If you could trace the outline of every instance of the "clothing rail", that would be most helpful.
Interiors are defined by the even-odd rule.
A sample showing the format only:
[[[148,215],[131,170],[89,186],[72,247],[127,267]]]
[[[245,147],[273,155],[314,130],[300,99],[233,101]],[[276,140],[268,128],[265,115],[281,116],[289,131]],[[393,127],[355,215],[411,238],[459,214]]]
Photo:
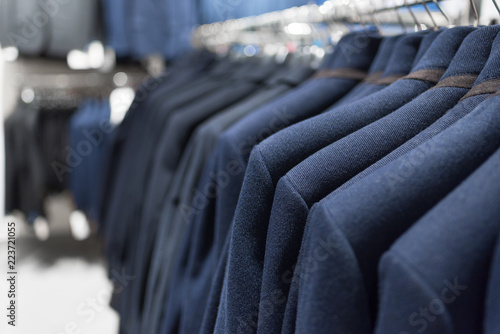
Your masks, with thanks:
[[[321,5],[307,5],[269,13],[257,16],[218,22],[200,26],[193,35],[193,43],[195,47],[213,50],[221,45],[248,44],[254,41],[260,41],[261,44],[272,43],[279,39],[302,40],[309,38],[314,34],[318,35],[318,30],[313,27],[318,24],[327,24],[331,27],[329,33],[347,31],[350,24],[373,25],[380,29],[381,25],[401,26],[406,30],[413,30],[425,28],[464,24],[464,17],[470,23],[470,16],[474,17],[474,24],[477,25],[478,17],[474,0],[449,0],[445,1],[431,0],[412,1],[402,0],[395,2],[371,0],[363,1],[350,0],[335,2],[329,0]],[[296,29],[300,23],[309,25],[310,29]],[[433,5],[436,9],[431,11],[428,4]]]

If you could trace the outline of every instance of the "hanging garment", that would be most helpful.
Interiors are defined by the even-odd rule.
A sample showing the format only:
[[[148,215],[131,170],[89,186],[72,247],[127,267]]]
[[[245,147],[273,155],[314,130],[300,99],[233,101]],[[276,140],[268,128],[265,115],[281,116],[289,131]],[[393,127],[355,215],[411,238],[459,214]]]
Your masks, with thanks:
[[[99,211],[100,197],[104,180],[104,170],[105,158],[108,154],[112,139],[114,128],[110,123],[110,108],[109,101],[98,101],[90,100],[83,103],[79,109],[71,119],[69,135],[71,149],[77,153],[81,151],[83,154],[79,162],[81,162],[73,168],[69,176],[70,180],[69,185],[76,207],[87,214],[95,222]]]
[[[215,90],[229,84],[224,78],[248,71],[252,68],[252,64],[245,64],[229,75],[226,71],[238,68],[236,63],[224,61],[208,69],[210,74],[193,82],[192,87],[188,81],[183,88],[175,85],[175,79],[169,76],[156,79],[152,78],[140,87],[132,106],[118,129],[112,151],[112,160],[107,169],[106,175],[110,177],[103,196],[104,200],[100,217],[100,223],[103,228],[105,240],[105,250],[110,263],[110,272],[123,268],[123,244],[127,235],[127,227],[131,225],[130,221],[140,219],[141,204],[143,193],[147,191],[149,172],[156,149],[157,139],[172,113],[178,108],[189,105],[194,100],[203,98]],[[122,294],[114,294],[113,299],[113,305],[117,308]],[[169,93],[174,97],[165,101],[164,95]],[[141,153],[144,157],[140,159],[136,158],[137,151]],[[143,128],[148,130],[149,136],[143,136]],[[185,71],[181,76],[191,76],[190,71]],[[193,71],[204,71],[204,66]],[[125,209],[122,203],[128,203]],[[181,63],[180,67],[189,66]],[[144,110],[152,111],[146,114]],[[131,174],[136,177],[130,179]]]
[[[197,52],[173,64],[159,79],[151,79],[140,87],[133,105],[116,131],[116,139],[111,150],[100,222],[112,278],[115,270],[136,276],[124,285],[114,284],[122,293],[113,295],[113,305],[121,315],[120,333],[372,333],[415,333],[424,326],[432,332],[480,332],[481,325],[494,329],[495,301],[493,284],[496,278],[494,249],[499,233],[493,220],[496,207],[485,209],[495,197],[494,163],[500,143],[495,113],[500,82],[499,66],[500,26],[441,28],[385,38],[367,30],[344,35],[316,73],[300,63],[308,58],[289,56],[283,66],[266,57],[232,57],[240,49],[235,47],[228,58],[216,58]],[[464,281],[476,286],[458,296],[455,303],[428,303],[441,293],[444,275],[456,287],[453,272],[463,273]],[[473,227],[462,228],[455,238],[447,238],[446,230],[466,222]],[[422,304],[438,313],[432,321],[417,312]],[[462,248],[458,254],[441,250],[444,244]],[[484,189],[484,193],[471,199],[466,195]],[[486,207],[479,215],[470,206]],[[491,185],[485,186],[488,174],[492,174]],[[464,207],[452,210],[458,201]],[[407,320],[416,311],[415,322]]]
[[[471,29],[465,28],[463,32],[457,32],[448,37],[447,45],[441,41],[441,33],[426,54],[406,78],[395,82],[387,88],[358,101],[338,108],[334,108],[323,114],[305,121],[276,134],[254,148],[249,163],[234,219],[221,303],[217,320],[218,330],[236,330],[245,326],[254,327],[258,312],[259,302],[255,295],[259,295],[266,236],[266,224],[270,217],[275,186],[284,174],[311,154],[332,143],[393,112],[436,84],[444,72],[444,68],[448,66],[463,38]],[[448,59],[442,57],[438,60],[432,48],[433,45],[448,51]],[[411,56],[406,52],[406,59],[403,54],[396,58],[403,63],[412,63],[418,49]],[[234,313],[226,320],[223,311],[229,309]],[[245,277],[252,277],[253,286],[249,286]],[[258,205],[252,204],[256,196],[260,196]],[[303,134],[299,141],[296,133]],[[424,68],[434,71],[419,71]],[[243,305],[242,300],[249,302]],[[252,321],[248,320],[251,313]],[[241,322],[236,319],[246,319]]]
[[[163,199],[166,194],[165,187],[168,187],[172,178],[174,169],[172,169],[172,164],[167,165],[165,161],[171,161],[177,164],[176,160],[181,157],[179,156],[173,160],[169,160],[171,157],[167,148],[159,148],[158,155],[165,156],[165,158],[157,160],[157,165],[154,170],[153,175],[159,175],[161,179],[152,178],[152,185],[150,189],[150,195],[146,198],[151,198],[151,203],[162,203],[156,196],[156,192],[160,192]],[[264,84],[266,78],[278,68],[276,64],[269,64],[259,70],[258,63],[254,63],[249,67],[245,67],[246,75],[243,71],[240,73],[232,73],[231,79],[227,81],[226,84],[229,89],[234,86],[234,81],[241,80],[248,80],[248,84],[253,87],[251,91],[257,91],[262,84]],[[226,101],[227,106],[237,102],[226,96],[227,92],[218,92],[219,100],[222,96],[222,102]],[[166,136],[162,141],[165,145],[169,145],[169,135],[164,135]],[[156,208],[156,211],[147,210],[148,215],[154,212],[160,212],[159,208]],[[200,103],[198,106],[201,110],[205,108],[204,103]],[[182,120],[182,114],[179,113],[179,119]],[[212,97],[212,101],[216,101],[216,98]],[[154,295],[157,295],[156,290],[154,290]],[[158,181],[163,182],[161,186]],[[241,95],[240,99],[244,97]],[[186,141],[182,144],[185,145]]]
[[[103,232],[110,210],[110,201],[118,178],[116,171],[120,168],[123,151],[130,141],[126,140],[136,127],[140,127],[142,123],[141,117],[141,110],[152,108],[158,108],[157,104],[161,103],[162,97],[169,93],[175,94],[179,91],[185,90],[187,85],[200,82],[203,73],[211,68],[213,57],[202,54],[197,60],[197,57],[188,57],[186,62],[180,62],[166,73],[158,78],[150,78],[143,83],[137,90],[135,98],[123,121],[117,129],[115,138],[111,146],[111,149],[105,170],[106,180],[102,195],[101,209],[99,215],[99,223]],[[197,65],[190,65],[192,61]],[[222,63],[221,65],[228,65],[228,63]],[[207,76],[207,81],[212,76]]]
[[[485,319],[484,326],[486,334],[492,334],[497,332],[500,328],[500,322],[498,319],[498,311],[500,307],[500,298],[498,297],[499,291],[496,287],[500,281],[500,238],[499,236],[497,243],[493,261],[490,272],[489,279],[486,304]],[[488,214],[490,209],[491,210],[495,208],[495,204],[491,203],[487,209],[482,213]],[[495,155],[498,156],[498,151]]]
[[[308,94],[319,93],[312,99],[316,104],[308,104],[304,106],[307,110],[310,108],[317,108],[316,103],[322,111],[323,109],[332,103],[336,97],[334,96],[327,96],[328,92],[332,91],[337,86],[342,89],[348,89],[356,84],[361,79],[344,79],[332,77],[333,78],[313,79],[300,86],[300,90],[304,89]],[[287,113],[279,112],[276,116],[277,106],[282,105],[281,101],[285,102],[291,106],[295,104],[295,102],[300,100],[297,96],[298,91],[292,90],[289,94],[279,99],[271,105],[262,108],[261,115],[270,121],[267,122],[273,122],[273,125],[278,127],[276,130],[283,126],[282,122],[289,122]],[[250,132],[246,133],[237,133],[241,136],[240,142],[244,142],[250,134]],[[158,272],[154,269],[160,265],[158,260],[154,260],[153,265],[153,272]],[[162,245],[167,245],[170,243],[165,240],[156,243]],[[347,60],[339,64],[342,67],[348,64]],[[323,98],[323,100],[315,101],[320,94]],[[255,130],[260,129],[260,123],[254,126]],[[334,54],[332,58],[336,58],[341,53],[338,50],[337,55]],[[371,61],[373,56],[371,54],[366,61]],[[241,124],[248,123],[246,120],[241,120]],[[188,219],[185,213],[184,214],[184,219]],[[221,151],[225,152],[223,148],[221,146]],[[194,214],[196,210],[190,210]],[[310,86],[310,88],[305,88],[304,86]],[[164,252],[157,252],[157,254],[161,254]],[[346,88],[345,84],[350,84]],[[241,130],[246,127],[241,126]],[[215,170],[213,175],[217,175]],[[290,100],[288,97],[292,98],[294,100]],[[373,49],[368,49],[367,52]],[[159,236],[164,235],[160,233]],[[378,44],[374,45],[378,47]],[[361,59],[365,59],[362,56]],[[361,66],[367,66],[366,64]],[[264,132],[262,135],[266,135]],[[270,116],[263,116],[268,115]]]
[[[232,72],[225,80],[215,77],[212,82],[206,81],[194,87],[193,91],[187,90],[175,95],[176,100],[168,100],[157,110],[163,120],[165,127],[171,127],[172,131],[164,131],[165,137],[158,142],[151,143],[148,150],[141,149],[145,159],[135,159],[125,165],[117,179],[133,174],[135,177],[127,183],[118,183],[111,200],[108,216],[114,224],[120,224],[120,229],[115,225],[105,223],[107,229],[114,233],[106,233],[109,238],[106,242],[111,266],[111,270],[124,267],[129,268],[129,260],[136,246],[135,239],[142,209],[140,204],[143,199],[141,190],[146,192],[146,204],[150,198],[153,204],[162,198],[153,197],[159,189],[162,193],[169,183],[181,152],[196,124],[214,112],[236,102],[257,89],[271,72],[276,70],[278,65],[270,63],[264,66],[258,61],[245,63]],[[126,304],[128,290],[122,294],[114,296],[114,305]],[[154,150],[166,158],[159,158],[150,173],[147,161],[152,164]],[[131,155],[138,151],[141,144],[139,140],[131,143],[128,147]],[[149,173],[162,179],[156,179],[148,188]],[[152,120],[149,129],[155,128],[161,130],[159,122]],[[199,101],[189,101],[194,97],[199,97]],[[122,203],[128,203],[127,208],[123,210]],[[208,92],[218,88],[219,89],[208,96]],[[225,68],[221,66],[216,71],[220,71]],[[172,148],[176,150],[177,154],[173,154]],[[191,119],[185,116],[191,114]],[[119,303],[118,298],[124,300]],[[160,145],[156,149],[155,144]],[[130,247],[124,246],[130,243]],[[229,66],[235,67],[234,63]],[[129,318],[125,316],[123,320]]]
[[[451,109],[470,89],[490,56],[490,47],[484,47],[477,55],[474,62],[465,62],[476,49],[471,46],[481,39],[481,45],[490,45],[498,31],[493,28],[475,31],[467,36],[445,73],[436,86],[421,95],[406,105],[387,116],[340,140],[311,156],[295,167],[280,179],[276,188],[273,205],[268,227],[260,305],[262,306],[262,300],[270,300],[273,291],[282,291],[286,297],[291,281],[291,269],[296,263],[302,238],[302,234],[310,207],[361,171],[382,158],[430,125]],[[271,317],[268,306],[266,317],[259,317],[259,326],[263,326],[262,332],[273,327],[274,331],[281,328],[281,322],[272,327],[270,323],[280,316]],[[284,313],[285,303],[280,307],[276,307],[278,315]],[[289,275],[288,283],[282,280],[283,275]],[[485,73],[491,74],[492,70],[485,67]],[[363,327],[357,322],[357,328]]]
[[[498,175],[500,164],[500,150],[495,153],[454,190],[424,216],[409,230],[399,238],[381,260],[379,269],[380,285],[380,301],[377,333],[392,333],[425,331],[431,333],[479,333],[483,331],[484,309],[489,268],[494,250],[496,238],[500,229],[498,198],[500,188],[498,182],[491,182],[491,178]],[[488,112],[483,108],[490,105],[489,112],[498,108],[498,97],[486,101],[466,118],[472,118],[468,124],[457,122],[456,127],[463,126],[462,131],[467,131],[469,126],[476,125],[476,136],[491,136],[498,131],[498,116]]]
[[[6,156],[5,173],[5,183],[6,187],[5,192],[5,209],[7,214],[18,209],[25,214],[28,222],[31,223],[39,216],[45,216],[45,212],[43,202],[44,197],[46,180],[43,165],[43,159],[37,145],[36,134],[39,115],[39,110],[20,102],[17,108],[5,121],[5,152]]]
[[[164,132],[165,136],[160,139],[157,156],[158,164],[153,168],[151,182],[146,196],[143,200],[145,207],[143,217],[140,221],[131,226],[127,236],[129,238],[127,250],[131,250],[130,255],[123,255],[131,260],[126,264],[130,267],[137,248],[143,246],[136,242],[140,229],[152,219],[157,220],[174,176],[178,163],[192,133],[196,126],[215,113],[238,102],[259,89],[264,79],[278,69],[278,64],[270,63],[248,73],[247,77],[241,77],[242,82],[235,83],[217,91],[196,103],[192,103],[189,107],[177,109],[172,116]],[[131,304],[125,302],[126,306]]]
[[[401,62],[394,66],[394,67],[386,69],[387,73],[387,76],[391,75],[391,76],[395,73],[405,73],[404,67],[409,68],[406,70],[406,74],[411,67],[411,63],[406,62],[406,63]],[[416,45],[417,49],[422,37],[425,33],[423,34],[415,34],[415,36],[411,36],[408,38],[403,39],[402,44],[403,45],[407,44],[411,46],[412,45]],[[404,54],[408,54],[414,57],[417,51],[414,53],[409,52],[407,48],[401,48],[405,51],[399,53],[398,58],[404,57]],[[219,237],[220,241],[221,240],[219,248],[222,248],[224,241],[224,237]],[[189,310],[194,309],[190,306],[185,308]],[[198,235],[202,236],[206,232],[202,232]],[[219,295],[220,291],[215,293],[215,295]],[[379,90],[383,88],[383,86],[379,86]],[[223,188],[223,192],[227,192],[227,190]],[[222,229],[219,228],[220,231],[224,231],[224,228]],[[342,50],[342,46],[338,49]],[[234,181],[231,179],[231,183]],[[221,197],[224,195],[218,195]],[[408,49],[412,50],[411,47]],[[240,190],[238,189],[236,192]],[[186,318],[188,319],[192,317]],[[224,233],[228,232],[221,232]]]
[[[132,47],[130,38],[132,31],[130,21],[131,14],[130,11],[134,2],[131,0],[104,0],[102,2],[104,21],[104,25],[106,33],[106,45],[112,47],[118,59],[132,56]]]
[[[488,157],[488,152],[495,149],[495,140],[491,140],[493,134],[488,131],[475,131],[472,120],[474,116],[474,111],[438,135],[361,180],[335,196],[322,202],[310,212],[303,241],[304,251],[297,266],[301,268],[297,315],[297,332],[315,326],[308,314],[320,310],[315,308],[328,300],[328,306],[337,309],[346,309],[345,298],[352,300],[352,307],[359,311],[349,319],[346,313],[344,326],[360,328],[352,323],[364,318],[366,324],[372,323],[376,314],[377,274],[377,260],[398,236],[466,177]],[[322,238],[328,237],[328,245],[335,245],[334,250],[339,256],[329,256],[322,261],[321,268],[313,274],[307,272],[304,261],[308,261],[318,242],[318,230],[314,226],[318,226]],[[331,273],[335,275],[331,283],[339,287],[331,294],[325,294],[324,289],[313,293],[308,286],[315,290],[317,285],[311,285],[313,280],[317,282]],[[422,162],[414,165],[411,177],[405,177],[400,174],[410,161],[417,161]],[[361,280],[357,290],[345,290],[346,279]],[[463,124],[470,124],[471,131],[466,135],[462,129]],[[316,303],[310,293],[321,298]],[[398,182],[391,183],[392,177],[398,177]],[[316,235],[312,240],[308,233]],[[471,142],[467,136],[476,138]],[[324,322],[321,327],[329,325]],[[490,142],[484,146],[484,141]],[[349,207],[344,206],[349,201]]]
[[[105,202],[101,216],[101,220],[107,230],[104,234],[111,240],[106,240],[106,251],[111,262],[111,268],[120,268],[123,249],[120,245],[123,241],[126,228],[118,229],[108,221],[125,226],[129,226],[131,220],[137,221],[140,217],[140,203],[143,197],[142,192],[146,191],[149,178],[148,170],[153,156],[156,150],[157,137],[159,137],[172,112],[181,107],[186,106],[198,98],[202,98],[226,84],[220,76],[219,71],[227,75],[226,71],[235,66],[231,63],[224,63],[214,69],[213,75],[194,83],[192,90],[182,89],[173,85],[167,85],[164,91],[161,87],[161,80],[151,79],[151,83],[145,85],[136,96],[137,101],[133,103],[132,110],[128,112],[117,134],[114,146],[116,147],[113,159],[117,168],[109,169],[107,175],[111,176],[105,195]],[[162,98],[168,91],[174,96],[166,101]],[[117,180],[127,180],[129,175],[136,175],[130,182],[120,182]],[[137,159],[135,154],[139,151],[144,155],[144,159]],[[149,136],[142,136],[143,127],[148,129]],[[120,203],[126,203],[130,204],[125,210]],[[141,110],[152,110],[148,113],[141,113]]]
[[[176,264],[172,278],[171,290],[168,294],[165,310],[166,314],[164,327],[167,332],[177,326],[183,302],[191,304],[196,298],[196,307],[205,303],[213,273],[219,260],[228,227],[203,221],[207,215],[209,220],[222,219],[224,224],[230,224],[232,217],[231,209],[235,207],[240,184],[248,156],[254,144],[275,132],[294,123],[323,111],[344,95],[365,77],[381,41],[381,37],[363,34],[357,37],[365,38],[365,46],[354,58],[342,51],[342,45],[355,45],[357,34],[348,35],[340,42],[332,62],[332,70],[339,69],[326,78],[314,78],[271,103],[255,111],[235,124],[220,137],[212,159],[206,167],[214,172],[204,173],[198,189],[202,195],[208,199],[208,204],[199,207],[195,200],[191,214],[193,220],[187,230],[180,251],[182,255],[178,257],[179,265]],[[205,269],[199,271],[200,288],[195,289],[204,295],[185,299],[181,286],[190,280],[199,280],[195,277],[189,279],[190,267],[198,264],[186,262],[187,268],[183,268],[184,258],[190,256],[182,250],[189,250],[189,244],[193,246],[190,251],[194,254],[209,254],[209,260],[203,261]],[[208,175],[219,175],[229,173],[231,182],[225,187],[217,187],[217,196],[207,196],[204,190],[214,191],[210,188],[216,181]],[[212,251],[199,253],[196,247],[201,247],[206,239],[203,235],[215,235]],[[222,215],[222,218],[213,217],[212,213],[217,203],[224,203],[224,208],[217,208],[217,215]],[[215,231],[207,233],[203,231],[205,226],[214,226]],[[201,230],[192,232],[191,226]],[[198,261],[197,255],[192,261]]]
[[[158,232],[158,224],[169,228],[168,236],[171,236],[165,253],[171,253],[175,250],[185,225],[184,208],[190,206],[194,195],[193,190],[198,182],[205,163],[208,159],[218,137],[225,129],[240,118],[284,93],[294,86],[298,85],[314,72],[309,67],[285,68],[279,70],[274,77],[266,81],[266,85],[257,92],[239,103],[222,111],[211,117],[197,128],[186,146],[173,178],[173,183],[162,205],[161,214],[146,221],[142,219],[140,234],[138,244],[145,245],[137,250],[135,260],[141,269],[133,270],[142,274],[137,278],[145,283],[148,278],[147,272],[154,245],[155,249],[160,246],[154,244],[155,237]],[[134,293],[137,297],[145,288],[142,282],[138,282],[131,288],[135,289]],[[153,296],[149,295],[144,297],[148,306]],[[156,297],[160,292],[156,289],[150,289]],[[162,266],[167,267],[166,263],[162,260]],[[134,309],[137,305],[130,303]],[[149,314],[149,306],[145,314]],[[174,255],[166,256],[171,259]]]
[[[370,69],[369,74],[361,84],[359,84],[335,104],[335,108],[353,102],[357,99],[367,96],[378,91],[382,87],[387,86],[398,79],[409,73],[411,68],[392,66],[387,66],[398,57],[400,57],[400,52],[407,52],[411,54],[415,51],[412,49],[412,40],[416,38],[420,38],[420,33],[409,36],[401,35],[399,36],[385,37],[382,42],[375,59]],[[418,63],[434,40],[444,29],[434,31],[430,31],[426,30],[421,33],[425,35],[418,46],[418,50],[412,64],[407,64],[413,67]]]
[[[52,193],[58,193],[68,189],[69,179],[69,175],[72,169],[68,161],[74,159],[70,155],[67,149],[69,141],[68,135],[69,131],[69,120],[76,111],[74,108],[68,109],[55,106],[48,108],[40,108],[36,133],[36,142],[40,150],[43,162],[42,167],[45,174],[45,185],[46,189],[44,195],[48,195]]]
[[[496,77],[495,62],[496,52],[494,46],[488,62],[478,78],[471,91],[461,99],[459,103],[445,114],[429,127],[407,142],[374,164],[345,183],[320,202],[320,205],[334,199],[335,196],[372,173],[403,155],[409,152],[430,139],[450,126],[473,110],[479,104],[486,99],[488,95],[494,93],[498,86]],[[300,270],[295,272],[288,299],[284,325],[284,330],[291,331],[295,328],[295,324],[297,301],[297,292],[301,274]],[[303,261],[302,258],[299,262]]]

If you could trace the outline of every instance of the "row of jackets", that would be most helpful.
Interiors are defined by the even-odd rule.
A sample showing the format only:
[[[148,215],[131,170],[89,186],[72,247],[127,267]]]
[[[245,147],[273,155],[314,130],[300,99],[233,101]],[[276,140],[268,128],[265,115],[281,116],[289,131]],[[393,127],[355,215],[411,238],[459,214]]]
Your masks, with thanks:
[[[6,213],[21,212],[29,223],[33,223],[38,217],[47,219],[46,200],[50,195],[69,191],[73,200],[74,208],[84,212],[90,220],[97,221],[103,184],[104,171],[115,127],[110,122],[110,104],[108,100],[89,100],[83,102],[80,107],[66,106],[61,103],[35,103],[27,104],[20,101],[16,109],[5,121],[6,183]]]
[[[68,138],[59,134],[67,132],[69,119],[75,110],[63,107],[47,108],[41,108],[33,104],[26,104],[20,101],[16,109],[5,121],[5,152],[6,156],[5,165],[5,208],[7,214],[18,210],[23,213],[29,223],[33,223],[36,218],[46,216],[44,201],[48,195],[61,192],[67,188],[68,180],[67,174],[56,175],[52,168],[52,162],[60,161],[64,162],[65,147],[68,143]]]
[[[292,55],[282,65],[264,57],[235,62],[198,52],[178,61],[162,77],[146,81],[138,90],[135,101],[115,133],[106,176],[99,222],[115,291],[112,303],[121,315],[121,333],[437,333],[499,333],[500,303],[498,284],[500,279],[500,93],[500,26],[444,28],[388,37],[367,30],[344,35],[316,72]]]

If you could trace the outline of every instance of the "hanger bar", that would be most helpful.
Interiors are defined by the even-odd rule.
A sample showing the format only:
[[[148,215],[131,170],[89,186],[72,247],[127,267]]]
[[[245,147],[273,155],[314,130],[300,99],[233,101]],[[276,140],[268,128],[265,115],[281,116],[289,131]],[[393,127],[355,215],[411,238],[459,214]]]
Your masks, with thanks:
[[[385,12],[393,12],[410,7],[418,6],[424,4],[436,4],[438,0],[428,0],[416,1],[389,6],[384,4],[379,8],[366,12],[359,11],[357,7],[349,8],[350,2],[342,2],[336,5],[330,0],[320,6],[316,5],[306,5],[292,8],[281,11],[277,11],[260,15],[212,23],[203,25],[198,28],[196,33],[206,36],[219,33],[225,31],[238,30],[238,31],[268,26],[274,24],[281,23],[316,23],[329,22],[332,18],[336,19],[340,19],[336,12],[344,10],[348,14],[344,14],[343,18],[353,19],[360,16],[369,16]],[[439,11],[443,14],[442,9],[438,6]],[[387,23],[382,21],[380,23]]]
[[[327,24],[330,36],[362,27],[373,26],[380,30],[384,27],[384,34],[398,33],[391,27],[400,26],[404,31],[409,30],[432,28],[461,24],[467,24],[464,18],[469,19],[471,13],[477,18],[475,7],[467,4],[467,0],[460,2],[456,0],[394,0],[390,2],[386,0],[328,0],[323,5],[310,4],[255,16],[202,25],[193,33],[193,46],[203,48],[213,51],[220,49],[227,49],[235,45],[246,45],[265,46],[289,42],[297,42],[301,45],[320,39],[328,44],[328,38],[324,39],[318,35],[318,31],[324,33],[325,29],[317,24]],[[459,8],[463,10],[453,10],[446,14],[440,4],[456,2]],[[421,6],[423,10],[413,10],[417,6]],[[433,4],[432,11],[428,5]],[[300,25],[304,27],[302,33]]]
[[[391,6],[379,8],[363,14],[363,15],[367,15],[380,13],[390,11],[396,11],[398,10],[407,8],[407,6],[417,6],[425,4],[436,3],[436,0],[422,0],[424,1],[420,1],[404,4]]]

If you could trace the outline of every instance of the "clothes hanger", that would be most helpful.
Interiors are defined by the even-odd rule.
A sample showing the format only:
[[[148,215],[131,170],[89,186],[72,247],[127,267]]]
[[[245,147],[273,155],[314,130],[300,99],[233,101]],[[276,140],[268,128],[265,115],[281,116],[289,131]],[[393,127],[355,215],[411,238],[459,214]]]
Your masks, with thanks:
[[[443,9],[437,0],[417,0],[411,3],[407,0],[403,0],[400,4],[389,7],[382,1],[374,0],[366,0],[372,9],[366,12],[360,10],[366,7],[355,0],[345,0],[341,2],[334,2],[329,0],[320,6],[316,5],[308,5],[251,17],[210,24],[199,27],[193,39],[195,43],[221,55],[219,49],[225,49],[230,58],[241,61],[249,58],[272,59],[280,63],[287,62],[293,62],[306,63],[315,57],[310,51],[316,42],[323,51],[322,55],[329,52],[340,38],[346,33],[354,30],[376,28],[383,36],[386,29],[385,24],[399,25],[404,33],[409,32],[408,26],[415,26],[414,30],[419,31],[425,28],[424,21],[434,29],[451,24],[452,20]],[[308,26],[307,33],[291,33],[285,30],[293,24]],[[413,5],[423,5],[430,21],[419,16],[413,9]],[[245,45],[256,46],[257,51],[256,56],[247,57],[243,51]],[[474,14],[474,26],[478,25],[478,15],[474,1],[470,0],[472,10]],[[437,17],[427,5],[432,2],[443,17]],[[380,15],[384,12],[394,12],[392,17]],[[317,24],[322,24],[327,29],[318,29]],[[500,12],[500,8],[494,0],[495,8]],[[402,13],[399,9],[405,9],[409,13]],[[234,45],[244,46],[237,49]],[[382,6],[377,9],[375,5]]]
[[[398,22],[402,29],[402,31],[405,35],[407,33],[407,29],[399,12],[398,8],[394,8],[394,11],[396,14]]]
[[[497,2],[495,1],[497,0],[492,0],[493,3],[496,9],[500,16],[500,8]]]
[[[415,23],[416,28],[418,31],[422,31],[422,29],[421,25],[417,19],[417,18],[407,1],[408,0],[404,0],[404,5],[408,10],[411,16]]]
[[[439,29],[438,25],[437,25],[435,20],[425,0],[421,0],[422,3],[426,11],[430,18],[433,25],[433,29],[436,30],[437,30]]]
[[[369,13],[369,15],[373,22],[376,28],[378,33],[381,35],[383,35],[382,31],[382,27],[378,19],[377,19],[373,10],[372,9]],[[374,6],[372,0],[369,0],[370,5]]]
[[[474,27],[478,27],[479,19],[478,11],[477,10],[474,0],[470,0],[471,7],[473,11],[474,17],[474,21],[473,25]]]
[[[448,27],[452,26],[451,25],[451,21],[449,17],[444,11],[440,5],[439,6],[438,0],[432,0],[432,1],[438,9],[440,12],[444,17],[448,23]]]

